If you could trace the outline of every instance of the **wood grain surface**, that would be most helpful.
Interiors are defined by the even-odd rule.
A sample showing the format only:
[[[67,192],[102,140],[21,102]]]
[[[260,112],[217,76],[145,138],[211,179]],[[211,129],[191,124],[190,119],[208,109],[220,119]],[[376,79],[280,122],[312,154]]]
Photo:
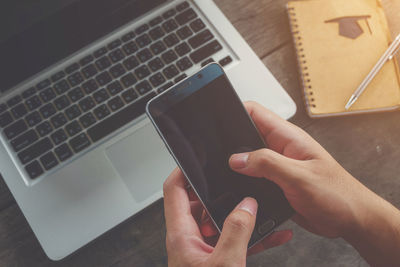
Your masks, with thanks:
[[[371,189],[400,208],[400,112],[312,120],[307,117],[302,100],[294,50],[289,29],[285,7],[287,0],[216,0],[217,4],[284,87],[297,103],[298,111],[291,121],[304,129],[323,145],[346,169]],[[157,202],[136,216],[116,227],[63,261],[51,262],[45,255],[4,182],[0,178],[0,266],[167,266],[167,260],[164,241],[165,235],[165,227],[162,201]],[[248,266],[367,266],[354,249],[340,239],[331,240],[319,237],[309,233],[290,222],[284,227],[294,229],[294,239],[282,247],[272,249],[248,258]],[[389,19],[393,35],[400,32],[400,0],[383,0]]]

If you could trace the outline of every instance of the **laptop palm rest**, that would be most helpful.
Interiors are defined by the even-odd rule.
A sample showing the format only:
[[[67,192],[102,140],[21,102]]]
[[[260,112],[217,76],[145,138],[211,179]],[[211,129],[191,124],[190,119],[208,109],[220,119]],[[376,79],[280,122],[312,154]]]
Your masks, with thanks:
[[[136,202],[142,202],[162,189],[163,182],[176,165],[163,143],[151,124],[147,124],[127,137],[114,144],[106,149],[106,154],[117,173],[126,184]]]

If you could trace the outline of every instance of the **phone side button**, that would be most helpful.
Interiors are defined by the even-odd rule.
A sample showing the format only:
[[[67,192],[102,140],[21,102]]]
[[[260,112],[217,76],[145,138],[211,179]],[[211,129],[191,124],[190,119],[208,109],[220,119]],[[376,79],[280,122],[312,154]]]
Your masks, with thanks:
[[[260,235],[264,235],[271,231],[275,226],[275,221],[273,220],[269,220],[267,221],[260,226],[258,228],[258,232]]]

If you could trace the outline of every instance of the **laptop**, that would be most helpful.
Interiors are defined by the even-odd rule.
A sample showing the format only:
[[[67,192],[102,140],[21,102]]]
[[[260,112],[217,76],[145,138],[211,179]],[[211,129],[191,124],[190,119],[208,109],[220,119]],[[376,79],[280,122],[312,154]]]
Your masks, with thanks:
[[[150,99],[211,62],[217,62],[223,67],[242,100],[255,100],[287,119],[297,111],[295,104],[217,7],[212,0],[74,0],[29,2],[16,0],[0,3],[1,30],[0,35],[0,131],[0,172],[46,254],[53,260],[62,259],[161,198],[163,182],[176,165],[144,113],[146,104]]]

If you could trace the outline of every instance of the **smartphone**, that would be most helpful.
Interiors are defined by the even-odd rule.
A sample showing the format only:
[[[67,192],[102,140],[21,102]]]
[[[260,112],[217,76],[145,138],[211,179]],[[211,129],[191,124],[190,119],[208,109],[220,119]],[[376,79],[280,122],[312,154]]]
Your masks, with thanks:
[[[290,218],[294,212],[280,188],[275,184],[266,179],[249,177],[235,172],[230,169],[228,162],[231,154],[252,151],[267,147],[253,122],[220,65],[214,63],[208,65],[195,74],[154,98],[147,104],[146,111],[151,120],[166,146],[191,185],[220,233],[225,219],[236,206],[240,202],[246,197],[252,197],[256,199],[259,205],[255,229],[249,243],[249,248],[268,235],[272,233],[275,228]]]

